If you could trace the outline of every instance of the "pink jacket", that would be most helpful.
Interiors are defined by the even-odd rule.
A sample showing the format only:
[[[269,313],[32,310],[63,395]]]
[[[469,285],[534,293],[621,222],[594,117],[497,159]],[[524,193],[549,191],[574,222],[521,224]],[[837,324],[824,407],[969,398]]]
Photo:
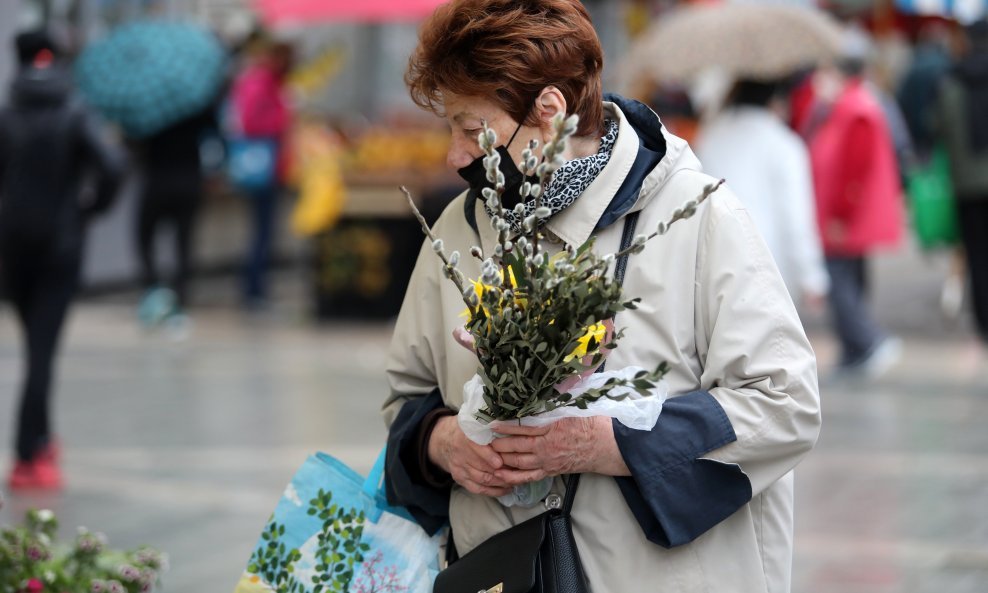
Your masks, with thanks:
[[[855,256],[864,255],[880,246],[895,246],[902,236],[904,220],[902,189],[891,136],[880,105],[859,80],[848,84],[833,106],[826,120],[809,140],[819,228],[825,254],[829,256]]]
[[[279,138],[288,131],[291,119],[288,103],[284,96],[282,82],[275,72],[264,63],[249,65],[237,78],[232,89],[232,98],[236,125],[241,133],[248,137],[264,137]]]

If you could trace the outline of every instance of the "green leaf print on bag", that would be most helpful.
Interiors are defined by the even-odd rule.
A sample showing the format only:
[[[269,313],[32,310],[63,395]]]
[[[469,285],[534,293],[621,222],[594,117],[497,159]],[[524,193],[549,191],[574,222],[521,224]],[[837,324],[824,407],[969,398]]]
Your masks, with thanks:
[[[312,579],[314,593],[349,593],[349,587],[354,575],[355,566],[363,562],[365,553],[370,549],[369,545],[361,542],[366,518],[364,511],[341,507],[332,503],[332,493],[320,489],[316,497],[310,500],[307,515],[318,517],[323,526],[317,537],[316,560],[316,574]],[[295,573],[295,564],[303,557],[298,547],[288,550],[278,540],[285,532],[285,527],[271,519],[260,536],[265,544],[257,548],[248,563],[248,571],[258,576],[278,593],[296,593],[306,590]]]

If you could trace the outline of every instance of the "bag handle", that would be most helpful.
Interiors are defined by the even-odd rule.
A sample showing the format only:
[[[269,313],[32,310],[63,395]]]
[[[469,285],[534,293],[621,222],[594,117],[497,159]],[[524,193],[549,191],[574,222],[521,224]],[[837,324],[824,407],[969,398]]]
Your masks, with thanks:
[[[626,215],[622,235],[619,252],[631,247],[639,215],[639,210]],[[619,285],[623,284],[625,273],[626,271],[629,254],[625,253],[619,257],[616,264],[614,277]]]
[[[376,497],[382,483],[385,466],[387,447],[386,445],[382,449],[363,484],[362,489],[365,495],[372,499]]]
[[[561,510],[562,516],[569,516],[574,502],[580,479],[581,474],[570,474],[565,481],[566,491]]]
[[[578,487],[580,479],[580,474],[570,474],[566,480],[566,491],[561,511],[564,516],[569,516],[571,511]],[[630,247],[633,239],[639,215],[639,211],[635,211],[626,216],[621,240],[620,249],[622,251]],[[628,262],[629,254],[625,253],[618,258],[615,269],[615,279],[620,286],[623,282]],[[603,363],[596,372],[601,372],[605,366]]]

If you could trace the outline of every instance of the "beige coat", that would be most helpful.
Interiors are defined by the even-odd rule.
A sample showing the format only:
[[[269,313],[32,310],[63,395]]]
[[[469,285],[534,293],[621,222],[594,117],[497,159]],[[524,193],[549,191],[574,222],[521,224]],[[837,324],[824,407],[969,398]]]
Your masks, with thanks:
[[[815,356],[770,254],[738,200],[724,187],[703,204],[695,217],[676,224],[667,235],[652,240],[643,253],[631,256],[624,285],[626,296],[643,298],[639,310],[619,313],[615,323],[627,331],[607,363],[611,369],[636,364],[651,368],[664,359],[673,365],[668,378],[671,394],[707,389],[724,409],[737,435],[737,441],[711,452],[707,457],[726,464],[737,464],[750,480],[754,497],[747,505],[690,543],[667,550],[648,541],[612,477],[585,474],[572,512],[575,535],[593,592],[631,592],[786,593],[789,589],[793,539],[793,469],[816,442],[821,422]],[[462,386],[476,372],[477,359],[452,339],[452,329],[463,324],[464,305],[455,287],[442,274],[438,259],[426,243],[421,251],[396,325],[387,371],[392,393],[383,410],[389,425],[410,393],[426,395],[438,385],[448,406],[456,409],[462,401]],[[621,126],[612,157],[600,175],[574,204],[547,222],[549,234],[569,244],[582,245],[627,174],[638,150],[639,137],[615,104],[604,103],[609,117],[617,118]],[[634,209],[641,211],[637,232],[648,232],[711,182],[684,140],[666,133],[667,153],[646,180]],[[449,515],[460,555],[494,534],[543,510],[502,507],[496,500],[453,487]],[[449,252],[455,249],[465,255],[479,240],[464,218],[462,195],[449,206],[433,228]],[[624,222],[620,220],[599,233],[596,247],[602,254],[617,251]],[[478,200],[477,217],[483,250],[489,253],[497,240]],[[476,259],[463,257],[460,269],[470,278],[480,275]],[[556,479],[555,490],[562,492],[561,480]]]

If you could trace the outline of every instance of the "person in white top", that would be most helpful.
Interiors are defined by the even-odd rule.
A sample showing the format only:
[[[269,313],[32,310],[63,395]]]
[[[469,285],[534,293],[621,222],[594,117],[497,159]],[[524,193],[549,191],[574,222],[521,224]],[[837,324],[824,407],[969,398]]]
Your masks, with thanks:
[[[816,222],[811,168],[807,149],[801,138],[786,125],[776,110],[776,104],[781,95],[782,84],[739,80],[726,98],[726,106],[701,127],[695,148],[707,174],[726,179],[749,212],[775,260],[793,300],[814,309],[821,307],[829,286],[829,277],[825,266]]]

